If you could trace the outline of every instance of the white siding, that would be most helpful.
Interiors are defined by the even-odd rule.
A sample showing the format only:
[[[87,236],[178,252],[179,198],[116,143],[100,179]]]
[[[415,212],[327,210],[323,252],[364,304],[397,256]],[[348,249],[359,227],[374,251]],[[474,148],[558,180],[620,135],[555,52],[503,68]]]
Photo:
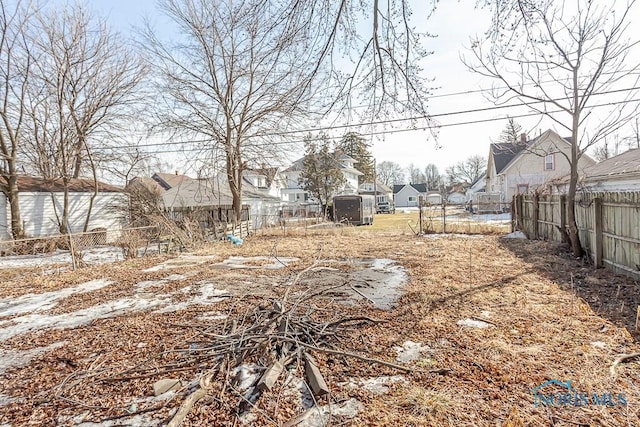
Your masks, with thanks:
[[[11,233],[9,221],[10,216],[9,211],[9,207],[6,198],[4,194],[0,192],[0,240],[9,240],[11,237]]]
[[[274,226],[278,224],[279,218],[279,211],[281,206],[280,202],[276,201],[256,199],[244,199],[243,204],[249,204],[249,217],[255,230],[267,226]]]
[[[20,193],[19,198],[21,218],[24,225],[25,233],[28,237],[39,237],[59,234],[58,217],[61,216],[63,204],[63,193],[52,193],[37,192],[33,193]],[[128,199],[124,193],[101,193],[95,197],[88,229],[103,228],[107,229],[107,240],[111,241],[120,236],[124,224],[126,220],[126,211]],[[69,227],[71,232],[82,232],[92,193],[69,193]],[[5,232],[3,236],[5,240],[11,236],[6,233],[10,220],[10,211],[4,208],[5,218],[0,211],[0,230]]]
[[[399,192],[395,194],[394,198],[394,202],[396,207],[418,207],[418,198],[420,194],[416,189],[409,185],[405,185]],[[408,200],[410,196],[415,197],[415,201],[410,201]]]

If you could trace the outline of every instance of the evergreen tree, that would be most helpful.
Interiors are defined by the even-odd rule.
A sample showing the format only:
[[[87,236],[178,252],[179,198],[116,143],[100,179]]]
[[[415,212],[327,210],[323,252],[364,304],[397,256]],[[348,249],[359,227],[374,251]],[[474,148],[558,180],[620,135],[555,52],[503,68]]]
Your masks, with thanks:
[[[320,144],[314,141],[309,139],[305,142],[305,156],[303,160],[303,165],[299,180],[302,188],[309,192],[321,205],[323,212],[326,217],[330,199],[343,187],[346,181],[340,168],[336,153],[330,151],[330,142],[327,137],[323,135]]]
[[[364,175],[360,176],[358,183],[373,182],[374,176],[374,159],[369,149],[369,145],[363,136],[354,132],[349,132],[343,136],[337,147],[342,153],[348,155],[356,160],[355,168],[362,172]]]

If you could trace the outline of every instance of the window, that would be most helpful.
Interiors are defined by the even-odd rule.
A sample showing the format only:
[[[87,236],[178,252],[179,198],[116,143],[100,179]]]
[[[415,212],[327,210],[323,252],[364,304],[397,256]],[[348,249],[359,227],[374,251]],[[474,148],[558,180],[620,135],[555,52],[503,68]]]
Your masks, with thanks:
[[[546,171],[555,169],[555,154],[549,154],[545,156],[544,161],[544,170]]]
[[[529,184],[518,184],[517,189],[517,194],[524,194],[528,193]]]
[[[408,201],[411,202],[415,202],[417,201],[417,197],[415,196],[408,196]]]

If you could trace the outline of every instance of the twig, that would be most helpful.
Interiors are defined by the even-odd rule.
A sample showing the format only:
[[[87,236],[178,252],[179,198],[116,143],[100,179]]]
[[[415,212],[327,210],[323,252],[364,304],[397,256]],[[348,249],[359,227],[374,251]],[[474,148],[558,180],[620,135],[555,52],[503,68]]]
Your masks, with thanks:
[[[611,376],[615,377],[616,375],[616,368],[619,364],[624,362],[635,358],[640,357],[640,352],[637,353],[625,354],[618,357],[609,368]]]
[[[297,345],[305,347],[311,350],[325,353],[330,354],[340,355],[357,359],[367,362],[381,365],[389,367],[406,372],[412,372],[416,371],[412,368],[381,360],[373,358],[369,358],[358,354],[339,350],[334,350],[326,348],[322,348],[309,344],[287,337],[280,336],[278,338],[292,342],[296,343]]]
[[[357,293],[361,296],[366,299],[370,302],[375,305],[375,301],[374,301],[369,297],[367,296],[363,293],[353,286],[350,286],[350,287],[353,291]]]

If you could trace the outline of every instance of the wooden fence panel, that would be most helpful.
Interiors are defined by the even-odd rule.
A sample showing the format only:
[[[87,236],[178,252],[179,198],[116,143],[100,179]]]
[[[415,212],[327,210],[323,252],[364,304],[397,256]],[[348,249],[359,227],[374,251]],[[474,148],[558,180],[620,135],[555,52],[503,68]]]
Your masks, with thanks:
[[[577,195],[574,209],[580,237],[584,250],[589,254],[597,265],[601,264],[607,268],[640,279],[640,192],[596,192]],[[558,242],[562,241],[562,235],[559,231],[566,221],[566,213],[562,205],[566,198],[558,195],[536,196],[524,195],[518,202],[523,207],[518,214],[517,222],[521,228],[529,237]]]

